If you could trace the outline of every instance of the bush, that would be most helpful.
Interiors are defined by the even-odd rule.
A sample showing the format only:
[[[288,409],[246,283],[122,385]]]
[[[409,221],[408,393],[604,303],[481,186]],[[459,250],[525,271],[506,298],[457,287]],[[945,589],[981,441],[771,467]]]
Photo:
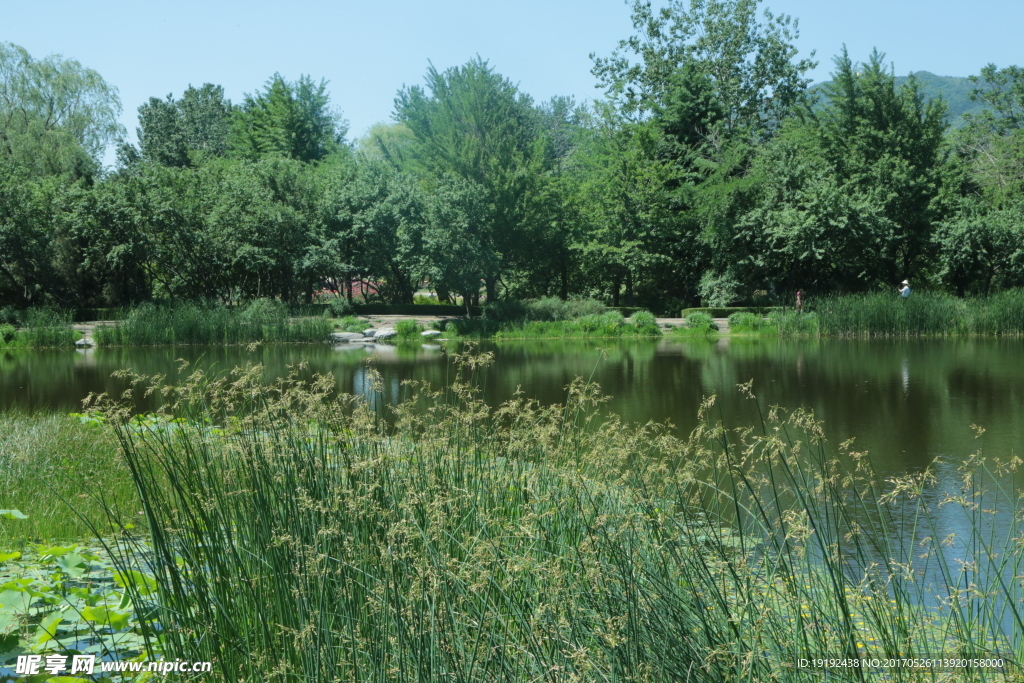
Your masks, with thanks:
[[[9,325],[17,327],[21,321],[21,315],[19,311],[10,306],[0,308],[0,325]]]
[[[15,338],[16,334],[16,330],[15,326],[7,323],[0,323],[0,346],[10,344]]]
[[[483,307],[483,317],[487,320],[499,322],[523,321],[531,318],[526,303],[514,300],[499,300],[488,303]]]
[[[660,334],[660,330],[658,327],[656,317],[648,311],[638,311],[631,316],[627,321],[637,329],[652,333],[656,332]]]
[[[287,320],[288,313],[286,305],[281,301],[274,299],[258,299],[249,303],[242,314],[242,319],[246,322],[259,325],[269,324],[278,325],[283,323]]]
[[[718,331],[718,327],[711,315],[701,312],[693,312],[686,319],[686,329],[690,330],[697,333],[713,333]]]
[[[334,297],[329,302],[328,307],[330,315],[336,318],[342,318],[353,315],[355,309],[346,297]]]

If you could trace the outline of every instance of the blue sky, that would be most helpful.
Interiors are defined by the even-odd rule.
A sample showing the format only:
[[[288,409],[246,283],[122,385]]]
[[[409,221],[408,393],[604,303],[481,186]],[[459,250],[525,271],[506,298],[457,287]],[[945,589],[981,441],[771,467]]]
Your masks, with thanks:
[[[631,33],[629,6],[620,0],[475,0],[397,0],[316,2],[301,0],[286,3],[182,0],[172,3],[55,0],[47,3],[10,3],[4,8],[0,40],[20,44],[37,57],[57,52],[91,67],[119,89],[124,110],[122,121],[133,138],[137,107],[151,96],[179,95],[189,84],[220,83],[234,102],[258,88],[276,71],[293,80],[303,73],[328,80],[332,102],[351,123],[350,138],[361,136],[372,124],[390,119],[395,92],[404,84],[420,83],[430,59],[439,69],[457,65],[478,54],[539,101],[561,93],[583,99],[596,97],[588,53],[606,54]],[[1024,64],[1020,27],[1024,25],[1024,0],[976,0],[972,3],[947,0],[766,0],[762,6],[799,18],[801,35],[798,46],[804,54],[815,49],[820,64],[813,76],[815,81],[827,79],[834,56],[845,42],[853,59],[862,61],[876,45],[895,66],[898,76],[920,69],[957,77],[977,73],[984,64]]]

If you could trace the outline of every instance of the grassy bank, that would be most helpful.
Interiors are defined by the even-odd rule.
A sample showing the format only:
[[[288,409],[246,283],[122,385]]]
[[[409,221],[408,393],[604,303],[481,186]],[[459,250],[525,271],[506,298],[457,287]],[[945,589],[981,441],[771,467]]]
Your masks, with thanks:
[[[326,340],[333,327],[329,319],[322,317],[293,320],[289,318],[284,304],[276,301],[258,300],[243,308],[230,308],[185,303],[172,306],[142,305],[132,310],[121,323],[115,326],[98,328],[93,335],[98,345],[106,346],[137,346],[183,344],[227,344],[295,342],[320,342]]]
[[[1024,569],[1019,537],[990,535],[979,497],[985,487],[985,508],[1016,503],[1014,492],[1000,492],[980,455],[964,459],[964,490],[945,500],[926,471],[879,485],[862,455],[830,449],[808,413],[771,411],[756,429],[728,430],[713,421],[713,401],[702,407],[703,426],[683,440],[657,425],[630,426],[600,414],[603,398],[595,387],[576,381],[564,406],[542,407],[521,397],[492,410],[481,401],[471,376],[487,357],[464,357],[454,369],[463,379],[440,393],[415,383],[391,430],[359,398],[333,395],[333,383],[262,385],[258,368],[214,383],[199,377],[167,391],[180,422],[165,429],[117,429],[149,520],[161,599],[167,657],[215,661],[220,681],[263,680],[278,671],[282,680],[521,681],[818,681],[822,672],[795,668],[796,658],[878,656],[1022,656],[1023,588],[1013,577]],[[907,669],[887,671],[890,680],[1009,680],[977,669],[948,676]],[[953,557],[970,567],[970,576],[944,569],[936,586],[927,585],[916,567],[956,567]],[[934,509],[940,502],[946,523],[956,514],[966,520],[959,537],[945,540]],[[836,680],[865,680],[868,672],[846,671]]]
[[[0,508],[17,509],[28,516],[28,520],[10,521],[0,520],[0,551],[6,546],[18,546],[28,540],[65,541],[80,539],[90,535],[92,529],[76,514],[72,514],[64,501],[72,504],[77,512],[101,528],[107,520],[105,505],[117,509],[129,519],[139,508],[135,487],[118,449],[118,444],[112,431],[80,423],[77,418],[60,415],[7,413],[0,416]]]
[[[72,347],[81,336],[71,328],[71,316],[69,312],[52,309],[31,309],[20,314],[22,326],[18,327],[11,323],[0,324],[0,348],[49,348]]]

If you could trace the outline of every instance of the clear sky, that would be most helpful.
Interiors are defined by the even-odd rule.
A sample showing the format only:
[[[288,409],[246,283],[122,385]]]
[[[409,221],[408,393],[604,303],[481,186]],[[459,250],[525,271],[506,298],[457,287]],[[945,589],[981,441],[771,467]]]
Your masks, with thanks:
[[[223,0],[181,0],[170,2],[52,0],[48,2],[5,2],[0,39],[25,47],[36,58],[56,52],[94,69],[119,89],[124,111],[121,119],[133,139],[138,106],[152,96],[179,95],[190,84],[219,83],[233,102],[258,89],[276,71],[291,81],[301,74],[327,79],[332,102],[350,123],[350,139],[360,137],[373,123],[390,120],[395,92],[405,84],[421,83],[429,59],[438,69],[460,64],[478,54],[539,101],[562,94],[588,100],[596,96],[588,53],[606,54],[632,33],[629,6],[621,0],[399,0],[314,2],[310,0],[279,2]],[[900,76],[919,69],[950,76],[969,76],[991,61],[1000,66],[1024,63],[1024,0],[857,0],[765,0],[761,6],[799,18],[801,52],[815,50],[820,63],[813,80],[827,80],[833,58],[845,42],[855,62],[866,58],[874,46],[885,52]]]

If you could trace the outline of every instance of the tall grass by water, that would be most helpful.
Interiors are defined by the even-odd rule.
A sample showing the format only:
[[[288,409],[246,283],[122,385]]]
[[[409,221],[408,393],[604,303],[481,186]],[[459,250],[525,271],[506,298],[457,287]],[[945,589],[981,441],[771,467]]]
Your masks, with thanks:
[[[795,667],[799,657],[984,657],[996,653],[1019,662],[1024,654],[1024,539],[1017,495],[989,473],[1004,467],[977,454],[964,458],[962,490],[944,497],[927,470],[880,484],[862,454],[826,445],[819,425],[807,412],[772,409],[756,428],[728,429],[714,419],[713,398],[702,406],[702,426],[682,440],[662,425],[631,426],[601,412],[604,399],[597,388],[578,380],[569,387],[566,405],[545,407],[520,396],[494,409],[483,403],[473,375],[490,358],[469,355],[455,358],[458,380],[441,392],[414,383],[391,428],[361,398],[336,394],[329,378],[308,386],[292,379],[265,386],[259,367],[213,381],[199,374],[163,391],[168,400],[168,429],[132,429],[125,410],[107,404],[149,521],[167,658],[216,661],[219,680],[358,681],[820,681],[822,671]],[[912,669],[831,671],[831,680],[1015,680],[1012,676],[978,668],[941,673]],[[992,533],[986,508],[1005,504],[1014,521],[1002,535]],[[957,514],[967,522],[958,538],[946,538],[941,525]],[[917,569],[942,567],[934,586]]]
[[[289,319],[286,307],[279,301],[256,300],[244,308],[227,308],[222,306],[187,303],[165,306],[144,304],[131,311],[119,325],[98,328],[93,335],[97,343],[104,346],[136,346],[182,344],[238,344],[258,342],[317,342],[326,340],[333,328],[330,320],[323,317]]]
[[[961,299],[942,293],[915,293],[905,299],[895,294],[865,294],[821,298],[810,303],[819,317],[821,334],[828,336],[897,336],[982,334],[995,335],[1024,333],[1024,290],[1009,290],[985,298]]]
[[[67,311],[45,308],[27,310],[19,314],[23,325],[19,328],[9,323],[0,324],[0,348],[49,348],[72,347],[81,336],[72,329],[72,315]]]

